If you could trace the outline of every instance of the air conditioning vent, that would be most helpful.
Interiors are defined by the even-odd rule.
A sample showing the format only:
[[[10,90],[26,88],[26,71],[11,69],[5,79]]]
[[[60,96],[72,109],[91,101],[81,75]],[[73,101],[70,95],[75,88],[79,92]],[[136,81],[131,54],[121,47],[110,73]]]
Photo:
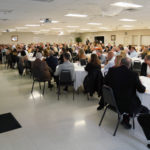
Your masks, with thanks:
[[[138,10],[133,8],[127,8],[129,9],[125,9],[125,11],[131,12],[136,11]]]
[[[0,21],[8,21],[8,19],[0,19]]]
[[[11,13],[14,11],[12,10],[4,9],[0,9],[0,13],[6,14]]]

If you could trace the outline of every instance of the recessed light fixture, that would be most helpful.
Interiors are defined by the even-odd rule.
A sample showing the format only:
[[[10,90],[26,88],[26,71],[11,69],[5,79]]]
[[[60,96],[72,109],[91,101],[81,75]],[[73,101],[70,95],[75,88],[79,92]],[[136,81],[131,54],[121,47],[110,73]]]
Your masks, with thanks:
[[[115,6],[127,8],[140,8],[144,6],[132,3],[122,2],[117,2],[110,5]]]
[[[63,28],[50,28],[53,30],[61,30]]]
[[[37,24],[27,24],[24,26],[29,27],[39,27],[41,25]]]
[[[88,17],[88,15],[80,14],[67,14],[64,16],[71,17],[77,17],[84,18]]]
[[[135,22],[137,20],[133,19],[129,19],[123,18],[125,19],[120,19],[120,21],[127,22]]]
[[[80,26],[66,26],[69,28],[78,28]]]
[[[134,26],[130,25],[123,25],[123,27],[128,28],[132,28]]]
[[[101,23],[87,23],[90,25],[97,25],[98,26],[103,24]]]

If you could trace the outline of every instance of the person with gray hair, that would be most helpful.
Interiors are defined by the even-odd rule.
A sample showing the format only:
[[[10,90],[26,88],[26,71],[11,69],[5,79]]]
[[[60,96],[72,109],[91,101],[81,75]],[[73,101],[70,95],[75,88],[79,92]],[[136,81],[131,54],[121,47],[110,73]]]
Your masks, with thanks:
[[[36,59],[33,63],[32,61],[31,68],[33,75],[33,77],[39,79],[41,81],[48,81],[49,85],[51,84],[51,68],[49,68],[49,67],[46,62],[47,61],[43,61],[42,59],[42,55],[39,51],[36,55]]]
[[[128,68],[130,68],[132,64],[132,60],[130,58],[126,57],[124,58],[122,58],[121,63],[121,65],[123,65],[127,67]]]
[[[123,116],[122,125],[127,129],[131,129],[131,126],[129,122],[130,120],[130,116],[135,115],[138,113],[142,112],[143,113],[148,113],[149,111],[146,107],[142,106],[141,102],[139,98],[136,93],[137,91],[141,93],[144,93],[146,89],[142,84],[137,73],[132,71],[129,69],[131,65],[131,60],[128,58],[123,58],[121,61],[121,65],[118,67],[114,67],[109,69],[108,73],[105,77],[104,82],[107,86],[111,87],[114,93],[115,98],[120,112],[123,113],[124,113],[128,114]],[[103,97],[100,102],[100,108],[104,107],[104,102]]]

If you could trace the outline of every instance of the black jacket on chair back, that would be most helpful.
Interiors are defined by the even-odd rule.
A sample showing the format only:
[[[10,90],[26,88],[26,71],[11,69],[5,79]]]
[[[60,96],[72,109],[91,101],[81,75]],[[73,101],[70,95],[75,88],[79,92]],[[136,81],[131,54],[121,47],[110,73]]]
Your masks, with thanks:
[[[143,63],[141,69],[141,76],[147,76],[147,64],[145,63]]]
[[[101,66],[99,65],[94,65],[90,63],[88,63],[86,67],[85,66],[85,70],[89,73],[88,74],[85,78],[84,81],[83,85],[84,83],[84,88],[86,93],[90,93],[90,96],[93,96],[94,92],[97,92],[99,97],[100,95],[101,97],[102,90],[103,80],[103,76],[101,72]]]

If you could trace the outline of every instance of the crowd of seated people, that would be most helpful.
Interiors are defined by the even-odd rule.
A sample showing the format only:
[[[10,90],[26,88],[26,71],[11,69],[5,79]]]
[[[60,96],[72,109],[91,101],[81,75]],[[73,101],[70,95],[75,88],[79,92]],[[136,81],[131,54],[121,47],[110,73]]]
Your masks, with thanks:
[[[131,60],[134,58],[139,58],[144,60],[141,69],[141,75],[143,76],[150,77],[150,46],[141,46],[141,49],[137,49],[137,48],[131,45],[125,47],[121,44],[118,46],[109,44],[105,45],[101,43],[97,42],[90,42],[88,39],[85,44],[83,43],[68,44],[64,43],[57,44],[55,43],[51,44],[49,43],[43,44],[45,43],[34,43],[27,45],[23,44],[13,45],[0,45],[0,56],[1,62],[5,56],[6,57],[7,67],[13,69],[17,67],[21,76],[26,68],[30,68],[32,72],[42,80],[48,81],[48,87],[54,87],[51,83],[52,77],[53,77],[58,85],[59,76],[62,70],[68,70],[71,72],[72,80],[75,80],[75,73],[74,62],[77,62],[84,66],[88,74],[85,78],[83,83],[85,92],[89,94],[89,96],[93,96],[94,92],[98,92],[98,96],[101,96],[100,105],[97,110],[103,109],[104,105],[104,101],[102,91],[103,83],[111,87],[114,93],[119,110],[126,113],[123,118],[122,125],[127,129],[131,129],[130,121],[130,117],[134,114],[143,113],[139,116],[138,120],[143,129],[146,136],[149,141],[150,139],[150,129],[147,125],[150,117],[148,109],[142,105],[136,93],[136,91],[143,93],[145,92],[145,88],[140,81],[139,75],[132,70],[132,64]],[[36,58],[34,62],[29,62],[30,54]],[[64,89],[64,91],[68,91],[67,85]],[[103,70],[104,76],[102,73],[101,69],[105,69]]]

